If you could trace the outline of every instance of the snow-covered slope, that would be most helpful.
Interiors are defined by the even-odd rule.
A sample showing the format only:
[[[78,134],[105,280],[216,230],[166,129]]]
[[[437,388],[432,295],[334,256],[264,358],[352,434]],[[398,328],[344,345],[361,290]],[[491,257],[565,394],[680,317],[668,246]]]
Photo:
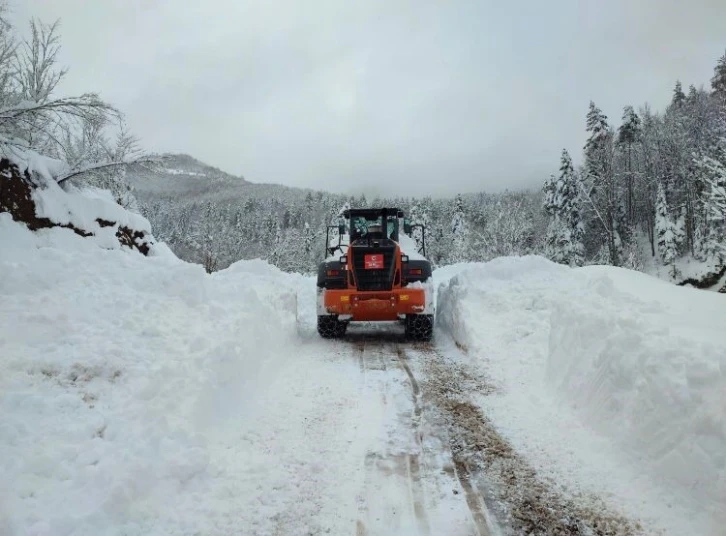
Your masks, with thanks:
[[[233,202],[241,206],[250,198],[265,200],[271,198],[282,200],[296,200],[312,190],[294,188],[276,184],[262,184],[250,182],[241,177],[232,175],[184,154],[165,154],[160,157],[162,164],[155,166],[133,165],[129,167],[127,176],[140,202],[145,205],[161,200],[176,200],[188,202],[199,202],[211,200],[215,202]]]
[[[0,357],[0,534],[145,534],[149,534],[161,510],[174,517],[172,505],[182,490],[214,477],[219,468],[210,463],[210,452],[200,430],[228,417],[233,411],[238,424],[254,416],[256,395],[272,380],[284,359],[292,356],[290,339],[295,333],[296,294],[295,279],[260,261],[242,262],[209,277],[200,266],[179,261],[161,245],[150,258],[127,249],[101,249],[96,241],[82,238],[69,229],[55,228],[32,232],[3,213],[0,217]],[[187,488],[184,497],[194,497]]]
[[[475,357],[499,389],[483,403],[489,416],[518,449],[528,454],[538,469],[582,491],[611,495],[635,516],[650,518],[673,534],[716,534],[725,521],[726,489],[726,299],[722,295],[675,286],[639,273],[610,267],[565,268],[538,257],[501,258],[486,264],[456,266],[439,275],[438,324]]]

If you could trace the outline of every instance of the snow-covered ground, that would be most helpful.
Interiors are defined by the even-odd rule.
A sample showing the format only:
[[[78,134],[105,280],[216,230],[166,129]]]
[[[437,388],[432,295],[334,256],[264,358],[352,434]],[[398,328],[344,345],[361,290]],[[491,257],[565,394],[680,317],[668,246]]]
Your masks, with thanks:
[[[642,263],[642,271],[647,274],[672,283],[678,283],[690,279],[700,280],[706,275],[718,272],[721,266],[718,260],[714,259],[703,261],[698,260],[689,255],[683,256],[676,259],[675,264],[675,278],[674,276],[674,265],[664,265],[658,256],[653,256],[649,242],[646,236],[641,234],[637,238],[638,246]],[[724,277],[709,290],[718,291],[726,284],[726,277]]]
[[[181,262],[157,243],[149,257],[59,228],[32,232],[0,213],[0,480],[0,535],[335,534],[418,534],[422,531],[470,533],[469,511],[452,478],[441,469],[447,457],[435,448],[427,458],[420,456],[419,420],[409,379],[392,344],[363,351],[364,343],[322,341],[315,331],[315,280],[283,273],[263,261],[244,261],[209,276],[200,266]]]
[[[132,250],[101,250],[95,242],[59,228],[32,233],[0,213],[0,297],[0,368],[0,482],[0,516],[10,534],[101,534],[113,525],[114,531],[141,530],[161,522],[159,516],[173,519],[212,500],[204,491],[218,470],[215,452],[209,448],[208,429],[233,417],[240,434],[259,412],[254,404],[290,358],[295,328],[295,280],[261,263],[243,263],[209,278],[200,266],[182,263],[159,247],[157,256],[146,258]]]
[[[572,494],[586,493],[605,497],[646,526],[660,527],[669,534],[719,534],[726,522],[726,314],[726,301],[722,295],[679,287],[636,272],[609,267],[566,268],[537,257],[501,258],[486,264],[452,267],[434,275],[439,279],[438,312],[440,325],[474,359],[496,387],[495,393],[479,400],[488,417],[519,452],[523,452],[539,472],[568,487]]]
[[[149,258],[123,247],[94,223],[103,215],[148,231],[148,223],[108,205],[111,201],[99,193],[52,193],[57,199],[39,199],[39,212],[51,218],[91,226],[99,235],[84,239],[68,229],[56,228],[32,232],[0,213],[0,483],[0,535],[322,534],[509,534],[487,514],[477,481],[462,475],[450,445],[472,436],[456,436],[449,396],[467,397],[550,487],[582,503],[600,504],[665,534],[720,534],[726,500],[726,304],[722,295],[675,287],[642,274],[607,267],[565,268],[533,256],[450,266],[436,270],[438,331],[436,343],[422,348],[400,343],[392,326],[370,336],[353,328],[347,341],[323,341],[315,333],[315,279],[284,273],[262,261],[243,261],[214,274],[175,258],[163,244],[153,244]],[[469,412],[466,433],[475,432],[476,413]]]

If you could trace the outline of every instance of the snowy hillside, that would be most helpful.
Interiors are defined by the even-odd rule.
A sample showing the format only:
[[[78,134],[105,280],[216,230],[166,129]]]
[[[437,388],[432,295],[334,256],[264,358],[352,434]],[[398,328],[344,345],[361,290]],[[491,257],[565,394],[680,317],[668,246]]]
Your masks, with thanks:
[[[506,192],[502,194],[470,194],[448,199],[414,198],[367,199],[365,195],[347,196],[270,184],[256,184],[228,174],[185,155],[165,155],[161,166],[150,168],[138,165],[131,167],[127,175],[134,189],[142,214],[150,220],[156,236],[167,244],[181,259],[202,264],[213,258],[218,269],[241,259],[262,258],[288,272],[314,273],[323,257],[326,225],[338,225],[338,215],[342,207],[395,206],[403,209],[412,222],[424,223],[428,230],[427,254],[438,266],[452,262],[488,260],[496,256],[541,253],[546,216],[540,209],[540,195],[536,192]]]
[[[288,201],[302,197],[312,190],[284,186],[276,184],[261,184],[247,181],[242,177],[235,176],[195,159],[191,156],[183,154],[161,154],[161,165],[150,167],[136,164],[129,167],[128,178],[138,197],[146,203],[153,202],[158,199],[176,199],[191,200],[190,196],[196,196],[195,201],[202,203],[208,201],[220,202],[224,200],[242,205],[249,199],[265,199],[274,198]]]

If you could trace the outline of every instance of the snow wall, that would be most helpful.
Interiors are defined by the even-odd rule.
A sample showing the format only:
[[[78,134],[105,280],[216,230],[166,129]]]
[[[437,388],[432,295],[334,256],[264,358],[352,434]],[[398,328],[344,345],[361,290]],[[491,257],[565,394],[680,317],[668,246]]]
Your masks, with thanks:
[[[439,276],[437,323],[440,329],[481,360],[499,389],[506,391],[543,387],[550,397],[574,411],[583,426],[608,439],[613,447],[626,453],[652,480],[679,490],[716,516],[722,516],[726,495],[726,300],[723,295],[674,286],[638,272],[603,266],[570,269],[538,257],[500,258],[488,263],[466,265]]]
[[[113,226],[98,226],[99,218],[149,231],[146,219],[126,212],[102,193],[76,191],[70,194],[56,186],[34,193],[38,215],[69,222],[95,232],[86,238],[70,228],[55,226],[34,231],[0,211],[0,458],[0,534],[103,534],[111,522],[119,533],[149,533],[129,520],[149,518],[161,497],[174,498],[179,490],[213,477],[216,469],[210,465],[206,440],[232,419],[243,434],[245,423],[255,415],[257,394],[271,381],[282,360],[294,359],[296,334],[296,301],[300,277],[288,275],[262,261],[242,261],[209,276],[201,266],[179,261],[164,244],[153,243],[148,257],[119,243]]]

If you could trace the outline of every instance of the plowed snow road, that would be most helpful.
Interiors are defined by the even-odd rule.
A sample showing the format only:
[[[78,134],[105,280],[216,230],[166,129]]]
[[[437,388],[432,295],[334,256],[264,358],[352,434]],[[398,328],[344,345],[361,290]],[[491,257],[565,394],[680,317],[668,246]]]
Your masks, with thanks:
[[[631,524],[601,508],[585,507],[558,496],[550,482],[543,481],[498,434],[484,413],[486,395],[491,391],[475,359],[455,349],[443,351],[435,344],[406,343],[396,326],[366,327],[352,328],[344,340],[324,341],[308,329],[297,340],[294,352],[262,364],[253,374],[239,358],[221,359],[206,374],[212,385],[194,404],[197,440],[206,457],[198,460],[159,444],[159,452],[181,476],[179,485],[132,490],[134,501],[123,507],[134,523],[118,522],[114,534],[245,535],[413,535],[490,536],[521,534],[636,534]]]
[[[364,484],[358,497],[359,515],[356,524],[358,535],[380,534],[474,534],[483,536],[495,533],[486,513],[486,508],[469,480],[469,475],[456,465],[452,457],[444,428],[426,420],[421,389],[409,363],[412,356],[417,354],[400,341],[400,335],[389,336],[384,333],[365,334],[352,332],[347,339],[355,348],[363,377],[363,391],[370,404],[379,404],[381,434],[372,434],[366,445]]]
[[[490,387],[466,366],[467,357],[462,353],[455,359],[443,356],[434,344],[405,343],[400,332],[388,325],[384,331],[373,327],[353,328],[343,341],[325,341],[308,336],[285,368],[278,370],[251,430],[241,437],[247,441],[228,446],[219,462],[227,473],[230,493],[247,494],[249,508],[225,528],[247,534],[466,535],[552,534],[636,534],[630,523],[601,509],[586,508],[559,497],[502,440],[469,396],[486,395]],[[250,485],[255,478],[257,484],[250,497],[250,488],[235,490],[243,481]],[[260,470],[251,472],[248,463],[240,466],[240,460],[252,461]],[[280,401],[299,400],[294,407]]]

